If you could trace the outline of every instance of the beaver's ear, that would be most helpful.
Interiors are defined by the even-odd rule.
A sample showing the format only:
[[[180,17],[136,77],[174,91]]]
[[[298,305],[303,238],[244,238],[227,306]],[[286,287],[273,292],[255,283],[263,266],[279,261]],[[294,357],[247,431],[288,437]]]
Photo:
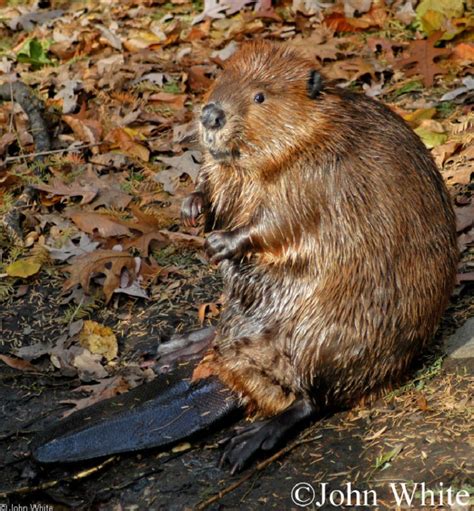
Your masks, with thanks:
[[[322,77],[319,72],[315,70],[311,70],[309,74],[307,85],[308,94],[311,99],[315,99],[321,91],[323,87],[323,81]]]

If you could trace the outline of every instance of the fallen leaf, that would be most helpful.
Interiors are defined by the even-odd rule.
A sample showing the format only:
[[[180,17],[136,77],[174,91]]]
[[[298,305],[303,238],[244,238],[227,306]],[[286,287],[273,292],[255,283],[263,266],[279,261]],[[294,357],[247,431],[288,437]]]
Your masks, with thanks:
[[[450,141],[448,142],[433,148],[432,154],[438,167],[442,167],[447,158],[453,155],[456,151],[461,145],[461,143],[456,141]]]
[[[461,232],[470,227],[474,224],[474,202],[473,202],[467,206],[463,207],[455,207],[456,221],[457,232]]]
[[[74,392],[85,392],[90,394],[89,396],[77,399],[70,399],[61,401],[62,404],[71,404],[75,407],[63,413],[63,417],[66,417],[72,413],[79,410],[90,406],[103,400],[108,399],[128,391],[130,389],[130,385],[124,377],[121,375],[103,379],[101,382],[93,385],[83,385],[74,389]]]
[[[82,89],[82,82],[75,80],[68,80],[62,84],[62,89],[53,97],[56,99],[61,99],[63,107],[62,109],[64,114],[69,114],[75,110],[77,106],[77,92]]]
[[[453,50],[453,53],[456,60],[470,62],[471,64],[474,60],[474,44],[472,43],[463,42],[456,45]],[[468,78],[470,77],[465,77]],[[472,81],[472,76],[471,79]]]
[[[65,184],[59,177],[54,177],[49,184],[33,184],[32,187],[38,190],[45,191],[52,195],[72,197],[82,196],[81,204],[86,204],[91,202],[96,196],[98,192],[98,189],[92,185],[75,183]]]
[[[421,0],[416,9],[416,18],[423,31],[428,35],[430,35],[434,32],[447,28],[447,22],[452,19],[462,16],[464,12],[463,0]]]
[[[180,156],[168,157],[161,156],[157,158],[171,168],[171,169],[158,172],[155,177],[155,180],[163,184],[163,189],[170,194],[175,194],[177,184],[179,177],[183,174],[189,175],[194,182],[197,177],[202,159],[202,155],[200,151],[187,151]]]
[[[6,355],[0,354],[0,360],[10,367],[23,371],[33,371],[37,369],[29,362],[18,358],[14,358]]]
[[[118,356],[118,348],[117,339],[111,328],[100,324],[91,320],[85,320],[79,338],[80,345],[94,354],[98,354],[104,356],[109,362]]]
[[[35,274],[39,271],[41,267],[41,263],[32,258],[24,258],[16,261],[7,266],[5,270],[9,277],[15,277],[26,278]]]
[[[84,381],[100,380],[108,376],[108,374],[104,367],[100,363],[101,355],[92,354],[88,349],[78,348],[74,346],[68,350],[68,354],[73,356],[70,358],[71,365],[77,369],[79,378]]]
[[[445,143],[448,137],[446,133],[435,131],[434,129],[430,129],[429,125],[422,124],[414,130],[416,134],[420,137],[427,148],[430,149]]]
[[[470,229],[469,231],[460,235],[457,240],[458,246],[460,253],[461,253],[465,250],[470,246],[474,244],[474,229]]]
[[[90,234],[98,234],[103,238],[119,236],[132,236],[131,231],[118,219],[109,215],[94,212],[82,211],[68,213],[69,218],[83,231]]]
[[[133,248],[137,249],[140,254],[145,257],[148,257],[150,249],[150,245],[154,245],[156,249],[162,248],[169,244],[168,239],[165,235],[158,231],[153,231],[144,234],[136,238],[124,241],[123,245],[125,249]]]
[[[164,104],[172,109],[176,110],[180,110],[184,108],[187,99],[187,95],[183,94],[174,94],[163,92],[159,92],[149,96],[149,101],[159,102]]]
[[[114,143],[117,150],[131,156],[136,157],[144,161],[149,161],[150,151],[143,145],[135,141],[129,133],[128,133],[126,128],[115,128],[107,135],[106,140]]]
[[[474,77],[468,76],[462,80],[463,86],[455,89],[445,94],[441,97],[441,101],[450,101],[467,92],[474,90]],[[472,59],[474,62],[474,53]]]
[[[120,252],[112,250],[98,250],[95,252],[75,257],[71,260],[71,264],[64,270],[71,274],[64,284],[64,291],[71,289],[77,285],[81,285],[84,290],[88,292],[91,280],[94,275],[99,274],[105,275],[105,280],[103,285],[106,303],[109,302],[115,289],[120,288],[120,280],[121,274],[124,269],[128,270],[133,277],[135,274],[135,258],[126,252]]]
[[[58,248],[49,246],[45,246],[49,251],[51,258],[56,260],[65,261],[69,259],[74,256],[78,256],[86,254],[94,251],[98,247],[100,243],[91,241],[85,233],[81,233],[79,241],[77,244],[72,241],[74,240],[69,239],[64,243],[62,247]]]
[[[98,120],[85,118],[85,110],[82,110],[79,114],[71,115],[63,115],[62,119],[68,124],[78,138],[81,141],[95,145],[101,140],[102,134],[102,128],[101,124]]]
[[[408,52],[408,56],[404,56],[394,61],[394,67],[403,71],[406,76],[421,75],[423,82],[426,87],[431,87],[434,82],[434,75],[447,72],[436,63],[438,58],[449,55],[452,51],[447,48],[435,48],[435,44],[440,39],[440,32],[436,32],[425,40],[418,40],[412,41],[404,54]]]

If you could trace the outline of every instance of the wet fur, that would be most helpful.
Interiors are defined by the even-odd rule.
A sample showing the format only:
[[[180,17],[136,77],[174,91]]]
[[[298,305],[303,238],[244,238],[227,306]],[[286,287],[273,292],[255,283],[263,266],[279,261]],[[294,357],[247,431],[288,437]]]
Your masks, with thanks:
[[[401,380],[426,343],[431,340],[453,288],[457,257],[454,217],[447,190],[429,152],[404,121],[385,106],[365,96],[330,86],[323,81],[319,94],[308,94],[308,80],[312,72],[312,63],[288,47],[259,42],[247,44],[230,60],[206,98],[220,103],[228,118],[225,127],[208,139],[203,129],[204,162],[196,189],[205,196],[215,227],[227,231],[249,226],[252,247],[243,259],[224,260],[220,265],[225,285],[226,304],[211,354],[199,365],[196,374],[214,373],[240,395],[251,412],[263,417],[281,412],[298,397],[309,397],[318,408],[345,406]],[[253,102],[254,94],[263,90],[267,98],[262,105]],[[216,161],[210,150],[228,155]]]

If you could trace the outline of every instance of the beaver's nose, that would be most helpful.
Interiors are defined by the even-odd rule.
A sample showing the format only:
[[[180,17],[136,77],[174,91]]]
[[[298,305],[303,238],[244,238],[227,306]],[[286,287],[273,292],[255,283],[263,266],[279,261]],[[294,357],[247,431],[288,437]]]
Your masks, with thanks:
[[[225,125],[226,121],[225,113],[216,103],[210,103],[203,107],[201,115],[201,122],[205,128],[210,129],[216,130],[221,128]]]

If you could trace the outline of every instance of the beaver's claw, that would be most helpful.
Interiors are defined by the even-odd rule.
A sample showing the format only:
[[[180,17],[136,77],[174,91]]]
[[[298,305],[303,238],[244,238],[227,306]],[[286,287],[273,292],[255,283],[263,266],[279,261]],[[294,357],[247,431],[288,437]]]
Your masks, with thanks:
[[[195,226],[198,216],[202,213],[204,206],[204,195],[200,192],[192,192],[183,202],[181,208],[181,218],[184,225],[189,226]]]
[[[241,433],[231,439],[228,444],[221,458],[220,465],[228,462],[231,466],[231,474],[241,471],[253,457],[262,452],[271,451],[278,445],[283,438],[282,429],[279,425],[270,420],[256,423],[247,428]]]
[[[204,247],[212,263],[217,263],[225,259],[239,259],[243,257],[248,248],[248,237],[238,231],[215,231],[208,236]]]
[[[314,405],[306,399],[299,398],[283,412],[264,421],[257,422],[247,428],[241,433],[230,440],[221,459],[221,465],[226,462],[230,463],[231,467],[231,473],[233,474],[243,469],[248,462],[259,453],[271,451],[275,449],[295,427],[302,424],[313,416],[315,409]]]

